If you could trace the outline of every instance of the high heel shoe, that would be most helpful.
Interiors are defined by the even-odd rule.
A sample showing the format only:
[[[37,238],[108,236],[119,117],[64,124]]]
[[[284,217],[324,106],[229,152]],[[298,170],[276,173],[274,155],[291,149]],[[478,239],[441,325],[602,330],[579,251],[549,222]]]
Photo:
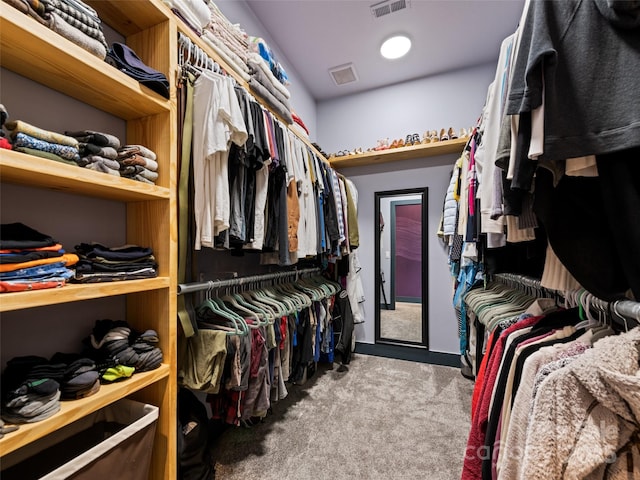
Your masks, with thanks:
[[[440,131],[440,133],[439,137],[440,141],[444,141],[449,140],[448,134],[447,133],[443,127]]]
[[[447,132],[449,140],[457,139],[458,137],[455,131],[452,127],[450,127]]]

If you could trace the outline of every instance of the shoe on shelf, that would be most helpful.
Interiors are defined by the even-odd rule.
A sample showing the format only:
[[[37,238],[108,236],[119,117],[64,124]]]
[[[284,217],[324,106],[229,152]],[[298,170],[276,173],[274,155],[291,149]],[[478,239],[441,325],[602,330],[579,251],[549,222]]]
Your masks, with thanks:
[[[430,130],[429,132],[428,130],[424,132],[422,139],[422,144],[427,144],[431,142]]]
[[[412,136],[412,143],[413,145],[417,145],[421,143],[421,140],[419,134],[415,133]]]
[[[444,141],[449,140],[448,134],[446,130],[443,127],[440,131],[439,137],[440,141]]]
[[[458,137],[455,131],[452,127],[450,127],[447,132],[449,140],[457,139]]]
[[[467,138],[468,136],[467,130],[465,128],[461,128],[458,135],[459,138]]]
[[[438,142],[440,141],[440,136],[439,138],[437,130],[431,130],[430,135],[431,143]]]
[[[414,138],[412,134],[408,134],[406,137],[404,144],[405,146],[409,146],[414,144]]]
[[[402,138],[397,140],[397,148],[400,148],[405,146],[405,142]]]

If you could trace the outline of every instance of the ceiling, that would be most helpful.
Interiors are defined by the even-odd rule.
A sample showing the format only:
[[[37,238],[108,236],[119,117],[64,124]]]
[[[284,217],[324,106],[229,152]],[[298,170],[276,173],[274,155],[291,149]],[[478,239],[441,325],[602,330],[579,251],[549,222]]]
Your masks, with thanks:
[[[497,61],[501,41],[515,30],[523,9],[524,0],[406,0],[407,8],[376,18],[369,8],[381,0],[247,0],[248,4],[287,58],[280,60],[286,71],[288,63],[297,73],[315,100],[324,100],[454,70]],[[379,48],[385,38],[397,33],[405,33],[411,38],[413,46],[409,54],[400,59],[386,60],[379,55]],[[337,86],[329,72],[331,68],[352,62],[358,77],[358,81]]]

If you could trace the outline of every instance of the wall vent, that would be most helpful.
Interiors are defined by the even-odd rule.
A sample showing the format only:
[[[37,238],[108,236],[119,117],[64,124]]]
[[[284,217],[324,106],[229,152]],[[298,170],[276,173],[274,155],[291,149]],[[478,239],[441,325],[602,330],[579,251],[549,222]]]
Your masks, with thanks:
[[[404,9],[410,7],[410,0],[386,0],[370,6],[371,13],[375,18],[379,18]]]
[[[341,65],[329,69],[329,73],[330,73],[334,82],[338,86],[358,81],[358,76],[352,63]]]

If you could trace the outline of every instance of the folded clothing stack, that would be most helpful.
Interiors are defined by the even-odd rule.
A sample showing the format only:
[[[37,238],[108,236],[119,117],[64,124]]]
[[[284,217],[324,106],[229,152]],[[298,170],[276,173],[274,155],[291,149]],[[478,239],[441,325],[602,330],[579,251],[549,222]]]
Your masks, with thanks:
[[[12,149],[12,146],[10,142],[7,138],[3,128],[8,118],[8,113],[6,109],[3,104],[0,104],[0,148],[8,149]]]
[[[70,136],[42,129],[20,120],[7,121],[4,126],[9,131],[14,150],[28,154],[57,161],[63,163],[74,165],[80,160],[78,141]]]
[[[14,357],[9,360],[2,376],[2,390],[3,394],[1,416],[4,421],[15,424],[32,423],[40,421],[50,417],[60,410],[60,386],[58,382],[44,373],[41,368],[49,363],[46,358],[35,356]]]
[[[21,223],[0,224],[0,292],[13,292],[61,287],[74,275],[74,271],[66,267],[74,265],[79,261],[78,255],[71,253],[66,253],[62,246],[51,237]]]
[[[199,35],[201,34],[203,29],[207,26],[210,20],[210,13],[207,4],[204,0],[163,0],[179,18],[181,18],[193,31]]]
[[[241,62],[246,64],[249,50],[248,40],[248,36],[244,30],[237,24],[233,24],[227,19],[213,2],[209,2],[210,17],[209,30],[222,40],[227,47]]]
[[[248,40],[249,50],[250,51],[257,53],[266,61],[273,75],[285,86],[290,83],[286,72],[275,56],[271,49],[268,45],[265,40],[259,37],[250,36]]]
[[[266,67],[266,65],[259,55],[252,53],[249,58],[248,63],[250,70],[250,76],[249,85],[252,92],[258,96],[277,113],[289,124],[294,123],[291,113],[291,108],[287,97],[278,87],[278,85],[289,94],[284,87],[276,80],[272,74]]]
[[[118,149],[117,154],[117,161],[119,162],[120,174],[124,177],[147,183],[154,184],[158,177],[158,169],[157,156],[153,151],[142,145],[126,145]]]
[[[166,98],[169,99],[169,82],[165,74],[152,68],[145,64],[131,48],[124,44],[115,42],[107,53],[105,60],[108,63],[129,76],[137,80],[142,84]]]
[[[107,45],[102,28],[101,22],[95,10],[80,0],[3,0],[8,4],[28,15],[62,36],[101,59],[105,58],[107,50]]]
[[[292,118],[295,124],[304,132],[303,137],[305,133],[308,138],[309,134],[309,131],[307,127],[299,116],[293,111],[290,113],[292,114]]]
[[[210,1],[209,5],[210,13],[210,22],[203,32],[202,37],[220,56],[228,65],[246,81],[249,82],[249,68],[247,65],[247,60],[249,51],[247,34],[237,25],[231,24],[214,3]]]
[[[124,321],[116,321],[108,319],[96,321],[92,334],[84,342],[87,348],[86,354],[96,359],[102,367],[100,372],[103,383],[125,378],[136,372],[150,371],[157,368],[161,365],[163,358],[162,351],[158,347],[159,339],[157,333],[153,330],[147,330],[142,333],[137,333]]]
[[[78,165],[92,170],[101,172],[116,176],[120,176],[119,165],[117,158],[117,150],[121,144],[119,138],[113,135],[106,133],[89,130],[83,130],[79,131],[66,131],[65,134],[75,139],[79,142],[80,159],[77,161]]]
[[[76,267],[76,273],[72,281],[78,283],[93,283],[152,278],[157,277],[157,264],[151,248],[134,245],[126,245],[118,247],[107,247],[97,243],[81,243],[74,248],[80,259]]]

